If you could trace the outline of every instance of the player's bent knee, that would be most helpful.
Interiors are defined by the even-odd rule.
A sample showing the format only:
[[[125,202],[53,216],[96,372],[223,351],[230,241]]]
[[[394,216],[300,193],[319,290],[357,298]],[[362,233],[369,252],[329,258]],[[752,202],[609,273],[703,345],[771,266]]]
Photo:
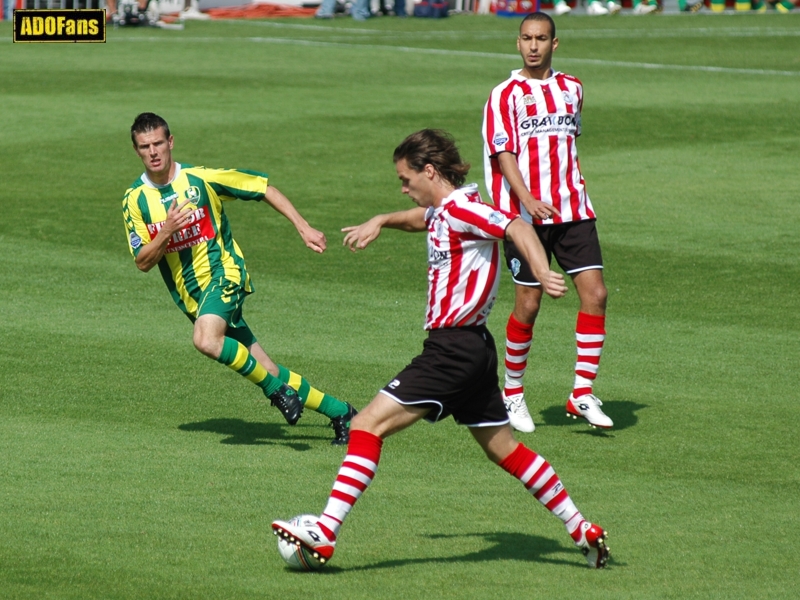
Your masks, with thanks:
[[[607,302],[608,292],[606,286],[597,286],[592,292],[590,296],[589,301],[597,311],[605,311]]]
[[[221,349],[219,341],[209,336],[203,335],[196,331],[193,340],[193,344],[198,351],[208,357],[215,359],[219,356]]]

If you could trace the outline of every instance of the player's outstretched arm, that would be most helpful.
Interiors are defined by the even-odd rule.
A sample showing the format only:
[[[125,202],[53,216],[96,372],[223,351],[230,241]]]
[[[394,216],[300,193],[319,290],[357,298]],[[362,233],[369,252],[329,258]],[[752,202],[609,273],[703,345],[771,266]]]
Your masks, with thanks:
[[[285,195],[276,188],[272,186],[268,186],[265,192],[265,200],[277,211],[285,217],[294,225],[303,241],[307,247],[318,253],[322,253],[326,248],[326,237],[321,231],[317,230],[310,226]]]
[[[382,228],[387,227],[410,232],[417,232],[426,230],[425,215],[426,208],[419,207],[393,213],[377,215],[361,225],[342,228],[342,232],[346,233],[343,243],[344,246],[348,246],[353,252],[365,248],[379,236]]]
[[[513,154],[509,152],[501,152],[497,157],[503,175],[522,204],[534,218],[545,220],[550,218],[555,215],[560,215],[560,212],[554,207],[533,197],[525,184],[524,179],[517,163],[517,157]]]
[[[194,213],[194,210],[183,210],[190,200],[185,200],[179,206],[174,199],[167,210],[167,217],[161,228],[153,239],[142,247],[136,256],[135,261],[136,266],[143,272],[147,272],[157,264],[164,255],[170,239],[174,234],[187,226],[190,222]]]
[[[529,264],[534,275],[541,284],[544,292],[554,298],[559,298],[564,296],[568,289],[565,285],[563,275],[550,270],[545,251],[532,226],[520,218],[515,218],[506,229],[506,238],[514,243],[521,252]]]

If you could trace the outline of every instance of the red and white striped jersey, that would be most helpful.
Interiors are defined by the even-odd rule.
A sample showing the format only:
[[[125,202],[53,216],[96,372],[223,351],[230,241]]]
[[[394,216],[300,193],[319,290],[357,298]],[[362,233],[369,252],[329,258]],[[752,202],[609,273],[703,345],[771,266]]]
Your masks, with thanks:
[[[494,203],[503,210],[522,215],[524,219],[537,225],[547,225],[595,218],[594,210],[586,191],[577,156],[576,139],[581,134],[581,113],[583,101],[582,83],[576,78],[554,70],[546,80],[527,79],[518,71],[512,71],[510,78],[494,88],[485,107],[483,127],[486,186]],[[555,207],[561,214],[545,221],[537,219],[533,220],[503,176],[496,156],[502,152],[509,152],[515,155],[524,180],[534,198]]]
[[[485,323],[496,298],[500,273],[501,257],[498,240],[505,238],[505,230],[516,216],[484,203],[480,197],[476,183],[456,190],[443,200],[439,208],[430,207],[426,212],[428,256],[428,302],[424,328],[427,330],[481,325]]]

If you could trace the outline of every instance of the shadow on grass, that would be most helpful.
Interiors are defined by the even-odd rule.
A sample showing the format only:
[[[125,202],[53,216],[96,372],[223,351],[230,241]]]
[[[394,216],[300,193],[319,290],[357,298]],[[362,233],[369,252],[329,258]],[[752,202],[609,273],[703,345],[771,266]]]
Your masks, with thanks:
[[[539,536],[513,532],[493,532],[489,533],[459,534],[436,534],[424,536],[432,540],[452,540],[451,548],[459,548],[465,538],[481,538],[492,545],[479,551],[443,557],[409,558],[399,558],[346,569],[346,571],[370,571],[380,569],[390,569],[409,565],[428,564],[440,564],[505,560],[513,560],[537,563],[555,564],[586,569],[585,561],[578,550],[574,548],[567,549],[561,544],[551,539]],[[566,553],[575,553],[575,559],[555,558]]]
[[[614,426],[611,430],[591,429],[585,420],[581,419],[576,420],[566,416],[564,405],[551,407],[541,412],[543,419],[543,424],[554,426],[561,426],[573,424],[579,424],[588,429],[584,432],[600,437],[613,437],[608,434],[635,426],[639,419],[635,412],[641,409],[647,408],[648,405],[626,400],[603,400],[602,410],[614,421]]]
[[[183,431],[212,433],[227,436],[219,443],[235,445],[284,445],[299,451],[311,450],[311,444],[301,442],[301,440],[321,441],[320,437],[308,435],[303,435],[300,431],[303,425],[293,427],[291,433],[287,434],[284,429],[284,425],[278,424],[249,422],[241,419],[227,418],[218,418],[200,422],[183,424],[178,426],[179,430]]]

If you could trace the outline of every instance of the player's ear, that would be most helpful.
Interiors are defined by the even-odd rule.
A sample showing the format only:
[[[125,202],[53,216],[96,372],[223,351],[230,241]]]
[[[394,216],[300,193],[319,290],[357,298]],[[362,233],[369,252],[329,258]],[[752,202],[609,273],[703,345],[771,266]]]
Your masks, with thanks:
[[[554,38],[553,39],[553,45],[552,47],[554,52],[557,49],[559,41],[557,37],[556,37]]]
[[[172,135],[170,135],[168,139],[168,146],[170,150],[173,149],[174,141],[174,136]]]

